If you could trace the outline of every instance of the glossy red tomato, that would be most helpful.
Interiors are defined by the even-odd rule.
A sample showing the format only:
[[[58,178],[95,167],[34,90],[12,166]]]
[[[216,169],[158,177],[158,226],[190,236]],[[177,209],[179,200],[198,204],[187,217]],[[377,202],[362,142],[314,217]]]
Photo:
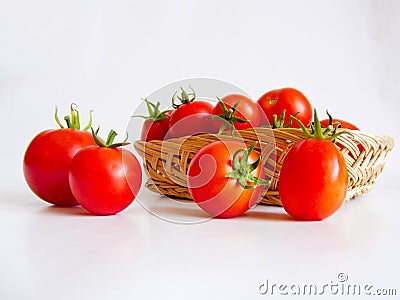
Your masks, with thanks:
[[[171,112],[169,127],[169,131],[165,138],[176,138],[184,136],[189,136],[197,134],[215,132],[213,121],[208,119],[212,116],[213,107],[212,104],[205,101],[196,100],[195,92],[187,93],[182,87],[180,96],[173,95],[172,104],[175,109]],[[179,104],[175,103],[175,97],[177,97],[180,102]]]
[[[184,136],[189,136],[197,134],[215,132],[213,125],[211,127],[212,121],[208,119],[212,114],[213,107],[210,103],[203,101],[195,101],[193,102],[187,103],[180,106],[173,111],[170,118],[169,128],[170,128],[166,138],[176,138]]]
[[[72,159],[77,152],[83,148],[95,144],[92,135],[88,132],[70,128],[62,128],[64,129],[47,130],[40,133],[30,142],[25,153],[23,163],[23,171],[26,182],[32,191],[43,200],[55,205],[66,206],[76,205],[77,203],[71,191],[68,180],[68,173]],[[72,123],[70,122],[69,126],[78,128],[77,113],[74,106],[71,106],[72,116]]]
[[[312,119],[312,108],[307,98],[297,89],[288,87],[270,91],[261,96],[257,102],[261,110],[261,125],[273,125],[273,116],[276,115],[279,117],[285,109],[286,111],[284,122],[285,124],[289,123],[291,115],[298,113],[296,116],[304,125],[308,125]],[[292,122],[292,127],[299,128],[299,126],[296,122]]]
[[[201,149],[193,158],[189,166],[188,173],[188,185],[189,191],[194,201],[205,211],[214,217],[227,218],[231,218],[241,215],[252,207],[259,201],[263,191],[263,187],[266,183],[262,165],[259,161],[259,156],[251,146],[248,150],[245,144],[238,141],[229,140],[231,141],[217,141],[209,144]],[[249,166],[254,163],[253,167]]]
[[[342,120],[338,119],[332,119],[333,123],[337,123],[340,122],[341,128],[349,129],[354,130],[359,130],[359,128],[353,124],[347,121]],[[320,121],[321,125],[326,128],[327,127],[329,126],[330,121],[329,119],[325,119]],[[334,124],[334,127],[337,127],[338,125],[339,124]]]
[[[213,110],[213,115],[219,115],[229,121],[232,117],[236,117],[242,120],[247,120],[247,122],[239,122],[232,119],[234,128],[238,130],[257,127],[260,125],[260,112],[257,104],[247,97],[243,95],[235,94],[231,94],[221,99],[226,109],[224,112],[224,107],[219,103],[216,104]],[[222,121],[215,123],[217,127],[216,130],[218,131],[222,125]],[[237,104],[234,111],[231,110],[235,105]]]
[[[154,140],[164,140],[165,137],[168,132],[170,119],[171,111],[170,111],[163,113],[162,117],[157,120],[153,120],[155,121],[149,119],[144,122],[141,133],[141,140],[149,141]]]
[[[69,181],[71,188],[73,194],[81,206],[90,212],[97,215],[113,215],[127,208],[134,200],[140,190],[142,178],[142,173],[140,164],[136,158],[130,151],[112,146],[112,141],[108,140],[107,145],[99,146],[97,145],[84,148],[76,154],[72,161],[69,174]]]
[[[141,136],[141,140],[147,141],[156,140],[163,140],[165,137],[169,129],[169,123],[170,119],[171,111],[167,110],[161,111],[159,107],[161,102],[153,103],[146,98],[143,98],[144,101],[147,107],[148,112],[148,116],[140,115],[134,115],[131,117],[137,117],[145,119],[145,121],[142,127]]]
[[[316,114],[315,113],[314,130],[314,134],[309,133],[305,128],[303,129],[307,138],[295,143],[284,159],[279,178],[279,192],[281,201],[284,208],[290,215],[297,219],[304,220],[321,220],[328,217],[338,210],[345,200],[348,184],[348,176],[346,164],[343,156],[331,140],[335,140],[335,135],[328,135],[331,133],[323,133]]]

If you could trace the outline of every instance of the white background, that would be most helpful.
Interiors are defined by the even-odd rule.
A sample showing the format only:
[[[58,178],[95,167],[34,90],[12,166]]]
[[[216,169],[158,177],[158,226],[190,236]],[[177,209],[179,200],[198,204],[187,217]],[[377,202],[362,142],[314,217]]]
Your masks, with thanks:
[[[327,108],[337,117],[352,121],[364,131],[392,135],[397,142],[400,138],[398,123],[400,84],[400,1],[381,0],[363,1],[68,1],[1,1],[0,5],[0,93],[2,137],[0,152],[2,170],[0,184],[3,217],[0,222],[3,239],[0,252],[0,279],[0,294],[22,298],[49,297],[56,293],[72,296],[75,288],[86,296],[109,297],[106,281],[112,290],[120,290],[119,297],[162,295],[174,296],[171,283],[181,287],[175,295],[198,291],[206,285],[217,295],[229,295],[241,298],[253,296],[258,283],[271,274],[282,281],[287,273],[299,275],[285,278],[299,282],[303,275],[308,280],[333,280],[339,271],[351,271],[359,277],[354,280],[375,280],[389,287],[399,275],[399,262],[396,256],[399,222],[394,222],[399,188],[399,157],[397,148],[390,154],[387,166],[378,181],[375,191],[322,225],[298,225],[282,230],[282,220],[264,221],[262,217],[252,221],[209,222],[205,225],[179,227],[161,221],[148,214],[136,203],[120,216],[113,219],[72,218],[74,232],[68,234],[65,252],[60,244],[63,233],[69,229],[70,216],[51,211],[31,194],[24,182],[21,169],[23,153],[33,136],[44,129],[56,127],[52,116],[56,104],[64,116],[72,100],[78,103],[84,123],[89,109],[94,109],[95,124],[101,124],[104,133],[112,128],[122,133],[141,98],[170,82],[191,77],[207,77],[225,80],[240,87],[256,99],[268,90],[291,85],[303,91],[321,114]],[[250,248],[232,252],[241,257],[225,256],[236,244],[235,233],[245,236],[251,227]],[[215,270],[205,263],[215,255],[223,259],[216,279],[211,275]],[[131,240],[121,245],[127,252],[122,255],[111,244],[131,231]],[[325,252],[318,256],[308,247],[322,244],[330,246],[332,252]],[[382,272],[374,277],[367,260],[381,257],[388,260],[373,263],[373,269]],[[317,239],[299,239],[299,233],[314,232]],[[336,237],[335,228],[340,228],[340,241],[328,242],[331,234]],[[214,281],[222,278],[233,285],[218,286]],[[376,228],[375,236],[370,241],[364,232]],[[286,255],[266,264],[265,257]],[[197,248],[205,255],[186,254]],[[286,241],[294,235],[298,239],[293,245]],[[55,248],[48,247],[53,238],[59,245]],[[46,290],[41,283],[49,282],[53,289]],[[113,267],[112,255],[116,256],[118,269]],[[139,232],[141,236],[133,246],[134,235]],[[364,261],[354,262],[357,256],[364,257]],[[78,252],[79,244],[89,248]],[[240,277],[249,279],[240,286]],[[233,267],[244,272],[232,273]],[[101,231],[93,237],[93,229]],[[310,259],[310,264],[305,264],[303,259]],[[63,261],[69,264],[65,272]],[[334,267],[341,261],[341,269]],[[372,219],[377,227],[367,222]]]

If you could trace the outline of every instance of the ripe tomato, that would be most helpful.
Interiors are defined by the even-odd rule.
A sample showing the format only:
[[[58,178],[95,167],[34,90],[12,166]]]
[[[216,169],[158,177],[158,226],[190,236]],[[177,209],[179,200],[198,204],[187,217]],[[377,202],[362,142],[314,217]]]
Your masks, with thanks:
[[[267,184],[259,156],[253,149],[254,145],[247,149],[245,144],[238,141],[231,140],[229,141],[217,141],[209,144],[201,149],[193,158],[189,166],[188,173],[188,189],[194,201],[205,211],[212,215],[213,217],[228,218],[239,216],[255,205],[259,201],[263,191],[263,185]]]
[[[304,127],[303,129],[307,138],[296,143],[290,150],[284,160],[280,174],[279,181],[279,192],[281,201],[284,208],[290,215],[297,219],[304,220],[321,220],[328,217],[338,210],[344,201],[346,195],[348,183],[348,175],[345,161],[341,152],[337,149],[332,141],[336,136],[323,135],[317,116],[314,125],[314,135],[311,135]]]
[[[285,109],[286,111],[284,122],[286,124],[290,122],[290,116],[297,113],[296,117],[304,124],[307,126],[312,119],[312,108],[308,100],[300,91],[289,87],[273,90],[266,93],[259,98],[257,102],[261,110],[261,125],[273,125],[273,116],[276,115],[279,117]],[[298,123],[293,123],[293,128],[299,128]]]
[[[353,124],[347,121],[342,120],[338,119],[332,119],[334,127],[337,127],[338,125],[338,123],[340,123],[340,127],[343,128],[353,130],[359,130],[359,128]],[[330,125],[330,119],[325,119],[320,121],[321,125],[326,128],[327,127]]]
[[[177,98],[180,100],[181,104],[174,104],[175,94],[173,97],[173,107],[175,108],[171,113],[169,125],[169,131],[165,138],[174,138],[203,133],[210,133],[215,132],[212,122],[209,118],[212,114],[213,108],[212,104],[205,101],[200,101],[196,100],[195,92],[192,89],[192,93],[187,93],[182,89],[181,96]]]
[[[68,117],[66,117],[68,128],[57,129],[53,130],[46,130],[35,136],[28,146],[24,156],[23,165],[23,171],[26,182],[32,191],[43,200],[55,205],[65,206],[78,205],[71,191],[68,180],[68,173],[72,159],[77,152],[83,148],[95,144],[92,136],[89,132],[79,130],[79,118],[78,113],[74,105],[71,105],[71,110],[72,120]],[[57,117],[57,109],[56,111],[56,122],[63,128]],[[88,125],[90,127],[91,119]]]
[[[87,147],[78,152],[73,159],[71,165],[69,175],[69,181],[71,188],[73,194],[81,206],[90,212],[97,215],[113,215],[125,209],[133,202],[141,187],[142,173],[140,164],[134,155],[129,151],[118,147],[128,143],[112,144],[113,140],[116,135],[115,131],[111,131],[106,143],[103,143],[96,138],[97,145]]]
[[[235,129],[240,130],[242,129],[258,127],[260,124],[260,112],[257,104],[247,97],[242,95],[236,94],[231,94],[221,99],[215,106],[213,110],[213,114],[219,116],[224,119],[233,125]],[[221,127],[223,121],[219,121],[214,123],[217,127],[216,128],[217,132]]]
[[[140,117],[146,119],[142,127],[141,136],[141,140],[149,141],[154,140],[163,140],[165,137],[169,129],[169,124],[171,113],[171,111],[160,111],[159,107],[160,105],[160,101],[155,104],[151,102],[146,98],[144,100],[147,106],[149,115],[147,116],[135,115],[131,117]]]

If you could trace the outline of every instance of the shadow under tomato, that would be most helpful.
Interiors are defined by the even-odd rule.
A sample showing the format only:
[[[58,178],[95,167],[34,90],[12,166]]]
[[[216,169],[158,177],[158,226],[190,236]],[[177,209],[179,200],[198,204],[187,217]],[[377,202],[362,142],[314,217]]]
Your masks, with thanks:
[[[256,210],[258,211],[249,211],[243,215],[238,217],[242,218],[253,219],[261,220],[266,221],[264,220],[279,221],[297,221],[289,215],[284,212],[263,211]]]
[[[62,215],[81,216],[95,216],[84,209],[80,206],[57,206],[51,205],[53,206],[48,206],[41,210],[41,213],[45,214],[56,215]]]
[[[197,218],[202,219],[209,219],[210,217],[209,215],[204,212],[204,211],[197,207],[193,208],[186,208],[171,206],[153,206],[145,208],[148,210],[152,213],[153,213],[162,217],[170,216],[181,216]]]

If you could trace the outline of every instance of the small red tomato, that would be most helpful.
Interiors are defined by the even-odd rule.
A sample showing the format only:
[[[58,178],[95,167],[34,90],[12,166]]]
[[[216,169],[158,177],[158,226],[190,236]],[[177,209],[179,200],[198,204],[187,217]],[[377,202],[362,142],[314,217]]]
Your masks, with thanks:
[[[142,127],[141,136],[141,140],[147,141],[156,140],[164,140],[165,137],[169,129],[169,123],[170,119],[171,111],[160,111],[159,107],[160,105],[160,101],[155,104],[151,102],[146,98],[144,100],[147,106],[149,115],[147,116],[136,115],[132,117],[140,117],[146,119]]]
[[[23,171],[26,182],[32,191],[40,198],[45,201],[55,205],[66,206],[70,206],[78,204],[71,191],[68,180],[68,174],[71,162],[74,156],[78,151],[87,146],[94,145],[95,143],[91,134],[85,130],[91,126],[91,119],[86,127],[82,132],[79,125],[79,115],[75,105],[71,105],[71,117],[66,117],[67,125],[70,128],[63,128],[57,116],[57,109],[55,114],[57,122],[62,129],[46,130],[35,136],[28,146],[24,156],[23,165]]]
[[[190,163],[188,171],[188,186],[190,194],[194,201],[205,211],[214,217],[225,218],[231,218],[241,215],[252,207],[259,201],[263,191],[263,186],[268,183],[265,178],[259,155],[253,150],[255,143],[248,150],[244,143],[238,141],[230,140],[228,141],[218,141],[211,143],[204,147],[195,155]]]
[[[317,117],[315,113],[315,120],[313,124],[315,135],[311,135],[304,127],[304,132],[307,138],[296,143],[290,150],[285,158],[280,172],[279,183],[279,193],[282,204],[287,213],[299,220],[310,220],[312,221],[325,219],[337,211],[344,202],[347,190],[348,182],[348,176],[346,164],[342,154],[335,146],[331,140],[335,139],[337,134],[329,136],[330,133],[323,134]]]
[[[112,144],[116,133],[112,130],[107,139],[106,143],[101,142],[93,131],[93,135],[98,145],[86,147],[77,153],[72,161],[69,174],[69,181],[71,188],[73,194],[81,206],[90,212],[97,215],[113,215],[127,208],[134,200],[140,190],[142,178],[142,173],[140,164],[136,158],[130,151],[118,148],[129,143]]]
[[[242,129],[258,127],[260,124],[260,112],[257,104],[247,97],[242,95],[236,94],[231,94],[221,99],[215,106],[213,110],[213,114],[216,115],[225,120],[229,123],[232,128],[232,124],[236,130],[240,130]],[[217,126],[216,130],[219,131],[222,125],[222,120],[214,123]]]
[[[177,96],[181,103],[181,104],[174,103],[175,95],[173,97],[173,107],[175,108],[171,113],[169,125],[169,131],[166,137],[169,138],[176,138],[184,136],[187,136],[204,133],[211,133],[215,131],[212,125],[213,122],[208,118],[212,115],[213,105],[205,101],[200,101],[196,100],[195,92],[192,89],[192,93],[188,93],[181,88],[181,97]]]
[[[286,112],[284,122],[286,124],[290,122],[290,116],[297,113],[296,117],[304,124],[307,126],[312,119],[312,108],[307,98],[297,89],[288,87],[270,91],[261,96],[257,102],[261,110],[261,125],[273,125],[273,116],[275,115],[279,117],[285,109]],[[293,123],[293,128],[299,128],[298,123]]]
[[[338,127],[338,126],[340,122],[340,127],[343,128],[353,130],[359,130],[359,128],[353,124],[347,121],[342,120],[338,119],[332,119],[333,124],[334,128]],[[331,120],[329,119],[325,119],[320,121],[321,125],[326,128],[327,127],[330,125]]]

